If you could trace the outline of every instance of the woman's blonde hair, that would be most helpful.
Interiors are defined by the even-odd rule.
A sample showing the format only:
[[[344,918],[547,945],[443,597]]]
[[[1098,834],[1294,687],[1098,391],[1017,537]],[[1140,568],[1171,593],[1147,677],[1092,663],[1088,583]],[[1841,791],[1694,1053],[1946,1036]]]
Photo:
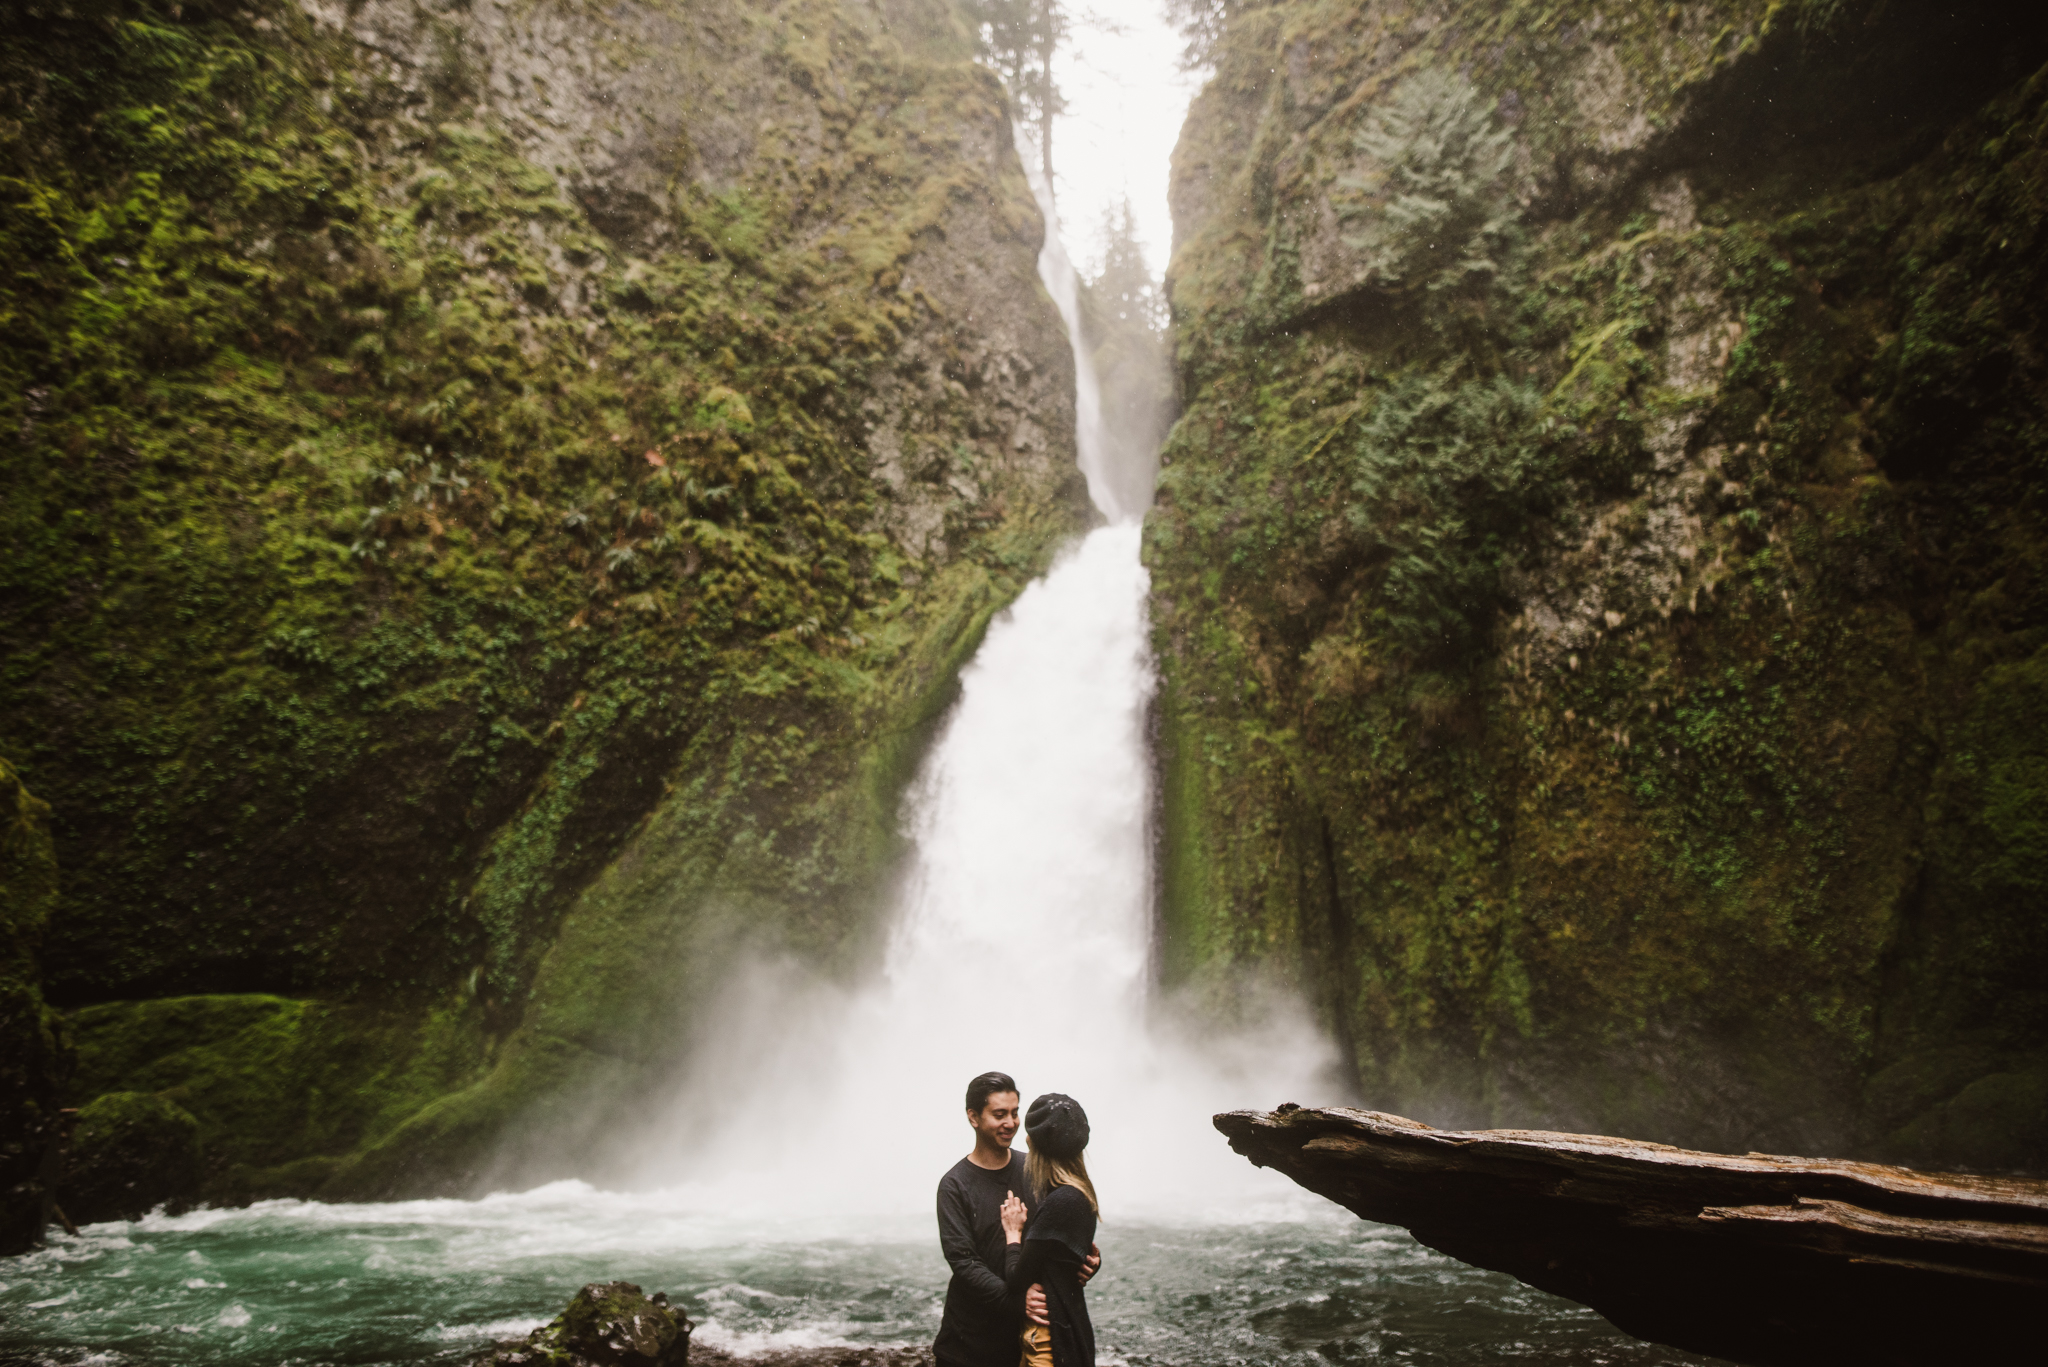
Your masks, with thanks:
[[[1099,1220],[1100,1216],[1099,1204],[1085,1165],[1084,1155],[1078,1152],[1070,1159],[1056,1159],[1033,1147],[1027,1152],[1026,1175],[1032,1187],[1035,1201],[1042,1201],[1053,1188],[1060,1185],[1073,1186],[1084,1195]]]

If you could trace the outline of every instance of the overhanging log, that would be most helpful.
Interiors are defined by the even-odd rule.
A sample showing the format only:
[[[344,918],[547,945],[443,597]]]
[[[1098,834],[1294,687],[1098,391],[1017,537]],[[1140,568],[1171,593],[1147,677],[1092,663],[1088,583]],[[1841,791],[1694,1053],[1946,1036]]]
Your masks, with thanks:
[[[1371,1220],[1406,1227],[1426,1246],[1592,1307],[1634,1337],[1764,1367],[2020,1361],[2040,1353],[2048,1304],[2048,1181],[1930,1174],[1873,1164],[1764,1155],[1728,1156],[1598,1136],[1530,1131],[1441,1131],[1401,1117],[1352,1109],[1283,1107],[1273,1112],[1239,1111],[1213,1118],[1236,1151]]]

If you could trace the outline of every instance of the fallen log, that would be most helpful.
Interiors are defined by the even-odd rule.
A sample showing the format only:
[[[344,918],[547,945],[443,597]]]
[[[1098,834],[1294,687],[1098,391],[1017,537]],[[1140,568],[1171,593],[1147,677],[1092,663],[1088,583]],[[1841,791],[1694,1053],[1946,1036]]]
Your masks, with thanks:
[[[1729,1156],[1598,1136],[1518,1130],[1442,1131],[1401,1117],[1349,1108],[1273,1110],[1218,1114],[1213,1121],[1236,1151],[1373,1221],[1402,1226],[1430,1248],[1589,1306],[1635,1337],[1759,1367],[2038,1361],[2048,1310],[2048,1181],[1931,1174],[1872,1164],[1756,1154]]]

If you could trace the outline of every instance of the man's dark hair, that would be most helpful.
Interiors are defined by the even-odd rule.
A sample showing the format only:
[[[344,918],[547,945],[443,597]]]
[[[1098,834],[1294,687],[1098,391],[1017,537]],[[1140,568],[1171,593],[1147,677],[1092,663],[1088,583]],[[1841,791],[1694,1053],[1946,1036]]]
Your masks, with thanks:
[[[968,1086],[966,1094],[966,1110],[977,1114],[984,1109],[990,1096],[997,1093],[1018,1091],[1017,1085],[1009,1075],[1001,1072],[986,1072],[974,1078]]]

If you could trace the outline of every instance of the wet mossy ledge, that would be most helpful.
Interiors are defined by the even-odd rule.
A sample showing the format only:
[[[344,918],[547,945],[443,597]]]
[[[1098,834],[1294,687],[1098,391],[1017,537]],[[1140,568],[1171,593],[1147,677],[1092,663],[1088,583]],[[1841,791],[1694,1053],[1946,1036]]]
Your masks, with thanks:
[[[986,623],[1090,516],[1071,450],[1071,356],[1034,268],[1043,228],[1015,157],[1003,96],[950,2],[563,5],[93,0],[12,6],[0,20],[0,441],[0,755],[49,811],[39,968],[7,971],[9,1022],[58,1049],[61,1007],[77,1043],[77,1076],[50,1082],[49,1104],[133,1092],[192,1118],[206,1199],[463,1191],[601,1164],[620,1104],[688,1046],[692,1004],[741,952],[789,955],[831,974],[857,965],[898,848],[897,798]],[[508,1128],[547,1140],[507,1151]]]
[[[1409,4],[1288,1],[1233,8],[1175,158],[1171,300],[1183,397],[1147,535],[1159,692],[1162,959],[1168,979],[1224,1009],[1261,976],[1300,983],[1341,1042],[1363,1101],[1442,1125],[1578,1129],[1722,1150],[1827,1153],[1996,1170],[2048,1167],[2048,375],[2042,360],[2048,279],[2048,32],[2017,7],[1844,0]]]

